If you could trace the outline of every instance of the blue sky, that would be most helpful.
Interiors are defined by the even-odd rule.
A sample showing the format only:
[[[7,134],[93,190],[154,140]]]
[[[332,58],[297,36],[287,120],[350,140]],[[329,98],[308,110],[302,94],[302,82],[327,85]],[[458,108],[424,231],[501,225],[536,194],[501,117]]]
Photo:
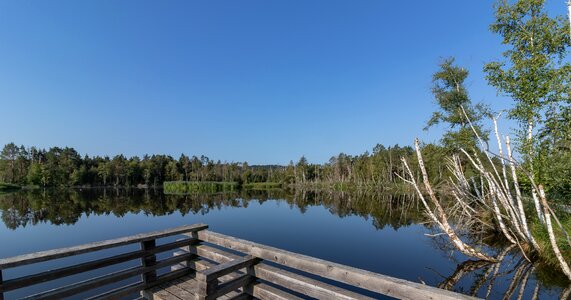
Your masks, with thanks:
[[[443,128],[421,131],[435,106],[430,90],[431,76],[442,57],[453,56],[471,72],[467,84],[473,101],[485,101],[497,110],[510,106],[510,100],[497,96],[494,89],[486,85],[482,69],[484,62],[499,59],[502,49],[499,38],[487,30],[493,19],[493,1],[444,0],[440,1],[280,1],[0,1],[0,144],[11,142],[28,146],[72,146],[82,154],[99,155],[163,153],[178,157],[180,153],[204,155],[225,161],[247,161],[254,164],[285,163],[304,155],[312,162],[322,162],[339,153],[360,154],[378,144],[410,144],[416,135],[426,141],[438,141]],[[564,1],[548,1],[550,13],[563,15],[566,9]]]

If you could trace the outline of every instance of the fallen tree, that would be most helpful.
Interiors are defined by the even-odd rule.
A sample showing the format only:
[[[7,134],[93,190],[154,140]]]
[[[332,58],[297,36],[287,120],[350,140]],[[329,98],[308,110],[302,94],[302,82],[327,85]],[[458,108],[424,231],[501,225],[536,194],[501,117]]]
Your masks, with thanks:
[[[489,151],[476,131],[473,130],[480,142],[481,152],[462,149],[447,160],[447,165],[452,175],[450,181],[454,202],[452,206],[445,206],[440,198],[434,191],[428,177],[421,151],[420,142],[416,139],[414,145],[422,178],[422,185],[416,179],[406,159],[402,158],[403,165],[409,177],[402,179],[414,187],[429,217],[448,237],[452,245],[459,251],[468,256],[488,261],[494,262],[498,259],[463,241],[454,228],[478,228],[483,227],[500,234],[511,244],[517,245],[524,257],[529,261],[540,259],[542,255],[549,253],[555,256],[563,273],[571,280],[571,270],[557,242],[557,237],[553,227],[553,219],[566,239],[570,247],[571,241],[565,229],[549,205],[542,185],[536,184],[533,177],[522,169],[513,156],[509,136],[505,136],[503,140],[499,133],[496,118],[493,118],[494,128],[500,154],[494,154]],[[535,233],[530,229],[531,220],[538,220],[549,237],[549,246],[537,243]],[[522,193],[517,174],[526,174],[531,184],[531,194],[528,198]],[[476,171],[476,176],[467,177],[463,167],[461,158],[465,159]],[[525,208],[528,203],[534,207],[533,213],[527,212]],[[455,227],[450,225],[453,218]],[[470,122],[468,116],[464,113],[465,118]],[[505,144],[506,153],[502,150]]]

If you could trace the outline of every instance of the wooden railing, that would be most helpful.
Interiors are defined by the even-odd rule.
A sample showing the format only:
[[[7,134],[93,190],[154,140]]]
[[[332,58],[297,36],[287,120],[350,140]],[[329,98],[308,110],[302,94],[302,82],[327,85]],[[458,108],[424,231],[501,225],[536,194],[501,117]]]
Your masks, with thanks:
[[[135,260],[140,260],[140,266],[132,267],[101,276],[63,286],[25,297],[24,299],[58,299],[71,296],[137,276],[141,277],[140,281],[118,288],[113,289],[88,299],[117,299],[130,294],[135,293],[188,274],[193,270],[187,269],[173,270],[157,277],[157,270],[175,265],[196,258],[193,254],[187,253],[182,255],[174,256],[161,260],[157,260],[157,254],[198,243],[197,239],[191,237],[157,246],[156,241],[158,239],[176,235],[196,233],[209,227],[203,224],[196,225],[184,226],[166,230],[142,234],[72,247],[33,253],[4,259],[0,259],[0,300],[4,300],[4,293],[11,291],[24,288],[41,283]],[[140,249],[133,251],[59,268],[21,277],[2,280],[2,272],[8,269],[89,253],[101,250],[115,248],[133,244],[140,244]]]
[[[476,299],[469,296],[356,268],[351,267],[224,235],[206,230],[208,225],[198,224],[73,247],[34,253],[0,260],[0,300],[4,300],[4,293],[38,284],[111,266],[131,261],[139,262],[137,266],[126,268],[101,276],[80,281],[28,296],[23,299],[60,299],[107,286],[138,276],[139,281],[116,288],[108,287],[106,291],[87,299],[117,299],[142,291],[142,295],[149,299],[216,299],[221,296],[231,299],[301,299],[298,295],[321,299],[376,299],[382,294],[402,299]],[[140,244],[140,249],[104,257],[101,252],[98,259],[20,277],[1,280],[4,270],[133,244]],[[183,239],[158,245],[157,239],[183,234]],[[159,260],[156,254],[171,251],[172,256]],[[156,271],[166,269],[166,273],[158,275]],[[160,294],[166,291],[167,297],[162,298]]]
[[[198,290],[196,294],[198,299],[215,299],[219,296],[238,289],[242,292],[234,296],[247,295],[262,299],[301,299],[294,294],[300,294],[319,299],[374,299],[382,295],[386,295],[401,299],[477,299],[469,296],[425,285],[339,264],[228,236],[206,230],[190,233],[190,237],[209,244],[195,244],[185,247],[174,255],[182,255],[195,254],[196,258],[181,264],[176,268],[191,268],[197,272],[195,278],[198,282]],[[307,273],[338,282],[342,284],[329,283],[309,277],[302,273]],[[240,252],[244,256],[235,254],[221,248]],[[339,287],[344,284],[350,287],[346,288]],[[288,270],[276,265],[286,266]]]

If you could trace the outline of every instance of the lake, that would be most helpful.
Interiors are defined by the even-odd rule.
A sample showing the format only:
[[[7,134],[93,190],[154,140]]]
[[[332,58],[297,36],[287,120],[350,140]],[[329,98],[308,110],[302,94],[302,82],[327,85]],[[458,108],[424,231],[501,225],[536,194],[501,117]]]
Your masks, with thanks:
[[[116,189],[87,189],[83,190],[44,190],[24,191],[0,196],[0,209],[2,220],[0,227],[0,258],[8,257],[37,251],[63,247],[196,223],[207,223],[213,231],[379,273],[490,299],[502,299],[506,294],[515,299],[532,299],[536,293],[540,299],[557,299],[563,293],[569,292],[565,277],[553,268],[529,265],[518,253],[516,249],[506,250],[503,244],[490,241],[489,251],[495,255],[504,254],[505,258],[498,264],[483,264],[469,259],[451,248],[437,230],[428,224],[416,198],[410,195],[397,195],[370,193],[316,192],[274,190],[219,194],[177,195],[164,195],[162,190]],[[6,293],[6,299],[18,298],[38,291],[59,282],[50,282],[27,290]],[[4,279],[36,271],[28,266],[7,271]]]

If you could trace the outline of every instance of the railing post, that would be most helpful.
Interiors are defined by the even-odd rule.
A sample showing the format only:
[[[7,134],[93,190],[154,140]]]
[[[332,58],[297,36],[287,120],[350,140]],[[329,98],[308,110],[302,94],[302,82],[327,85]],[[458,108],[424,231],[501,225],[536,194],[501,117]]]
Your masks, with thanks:
[[[142,276],[142,280],[147,286],[153,282],[157,280],[157,273],[155,269],[151,271],[145,272]],[[141,258],[143,268],[144,267],[148,267],[152,266],[156,264],[156,254],[150,254]],[[156,246],[156,240],[150,240],[141,242],[141,250],[146,251],[154,249]]]
[[[244,268],[250,268],[257,264],[262,259],[248,255],[225,263],[214,266],[206,270],[196,273],[196,278],[198,282],[197,299],[202,300],[215,299],[230,292],[239,288],[243,288],[254,281],[256,279],[250,274],[254,271],[247,272],[233,279],[220,283],[219,284],[218,278],[237,271]]]
[[[187,238],[185,239],[177,239],[177,243],[179,241],[184,241],[188,240],[189,241],[189,245],[180,247],[178,251],[173,252],[173,256],[178,256],[186,254],[191,254],[191,256],[187,260],[176,265],[171,266],[171,271],[174,271],[186,268],[187,269],[191,270],[195,267],[192,267],[192,260],[198,257],[198,255],[190,253],[190,247],[191,247],[197,243],[198,243],[198,240],[190,240]]]
[[[204,300],[213,299],[212,294],[217,290],[218,286],[218,280],[217,278],[212,280],[207,281],[204,279],[200,278],[196,295],[196,299],[199,300]]]
[[[0,288],[4,287],[3,286],[3,282],[2,271],[0,268]],[[4,294],[3,289],[0,289],[0,300],[4,300]]]

